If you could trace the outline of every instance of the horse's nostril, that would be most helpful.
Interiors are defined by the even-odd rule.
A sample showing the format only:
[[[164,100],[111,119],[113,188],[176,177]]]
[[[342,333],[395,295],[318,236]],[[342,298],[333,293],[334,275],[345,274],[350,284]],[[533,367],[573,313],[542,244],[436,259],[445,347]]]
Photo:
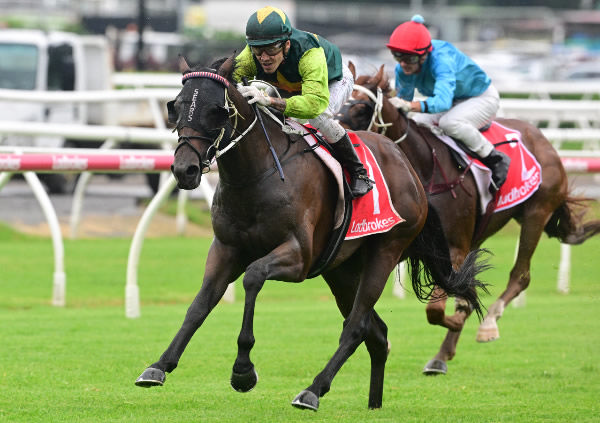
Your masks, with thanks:
[[[190,165],[186,170],[186,175],[191,176],[195,176],[199,171],[199,167],[195,165]]]

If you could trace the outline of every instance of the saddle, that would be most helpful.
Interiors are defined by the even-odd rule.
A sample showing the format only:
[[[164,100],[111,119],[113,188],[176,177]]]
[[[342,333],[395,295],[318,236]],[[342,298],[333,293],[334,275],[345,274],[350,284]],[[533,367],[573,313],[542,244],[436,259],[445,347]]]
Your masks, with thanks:
[[[475,180],[480,200],[480,211],[483,215],[489,206],[493,206],[494,213],[514,206],[524,201],[536,192],[541,182],[541,166],[521,141],[521,136],[520,132],[502,125],[494,121],[487,128],[483,128],[482,133],[498,150],[508,155],[512,159],[506,181],[493,196],[488,189],[491,178],[491,171],[475,157],[461,143],[446,135],[441,134],[437,131],[432,131],[448,148],[459,169],[471,171]],[[444,190],[450,190],[453,186]]]

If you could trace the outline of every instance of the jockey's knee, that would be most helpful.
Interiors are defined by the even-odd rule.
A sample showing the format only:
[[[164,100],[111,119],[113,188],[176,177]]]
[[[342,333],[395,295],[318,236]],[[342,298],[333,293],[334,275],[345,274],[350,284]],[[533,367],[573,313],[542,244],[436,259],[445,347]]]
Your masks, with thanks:
[[[439,124],[440,128],[449,136],[460,141],[471,151],[480,157],[486,157],[493,150],[493,146],[481,133],[478,128],[467,122],[455,119],[451,120],[442,118]]]
[[[439,120],[438,126],[444,131],[444,133],[454,138],[460,138],[464,136],[465,130],[465,126],[470,125],[466,122],[454,119],[449,119],[445,116]]]
[[[321,132],[321,133],[329,143],[334,143],[341,139],[346,134],[346,130],[342,127],[340,123],[331,117],[326,114],[321,114],[315,118],[308,121],[314,127]]]

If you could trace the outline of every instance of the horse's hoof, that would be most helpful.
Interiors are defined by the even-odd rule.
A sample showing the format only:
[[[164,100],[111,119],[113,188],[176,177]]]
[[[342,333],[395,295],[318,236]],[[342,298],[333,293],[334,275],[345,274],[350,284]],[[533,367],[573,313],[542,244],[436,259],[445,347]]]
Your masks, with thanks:
[[[479,328],[476,338],[476,341],[481,343],[494,341],[500,337],[498,328],[497,327],[485,328]]]
[[[433,375],[433,376],[441,374],[445,375],[447,372],[447,366],[445,362],[441,360],[437,359],[431,359],[426,365],[422,371],[424,375]]]
[[[253,366],[252,370],[244,374],[240,374],[235,372],[232,372],[230,383],[231,383],[232,388],[238,392],[248,392],[253,389],[256,385],[258,381],[258,375]]]
[[[166,376],[162,370],[150,367],[145,369],[143,373],[139,376],[135,382],[135,385],[142,387],[149,388],[153,386],[163,386]]]
[[[302,409],[309,409],[317,412],[319,405],[319,399],[317,395],[312,392],[307,390],[304,390],[298,394],[292,402],[291,404],[295,407]]]

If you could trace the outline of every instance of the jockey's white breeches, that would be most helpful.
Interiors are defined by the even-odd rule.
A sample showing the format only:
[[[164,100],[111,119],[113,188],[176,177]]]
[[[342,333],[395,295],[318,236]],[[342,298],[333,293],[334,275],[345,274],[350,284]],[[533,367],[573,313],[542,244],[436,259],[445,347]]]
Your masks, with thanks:
[[[346,133],[346,131],[334,117],[341,109],[344,104],[350,97],[353,91],[354,79],[352,74],[346,65],[343,64],[343,76],[341,80],[335,81],[329,83],[329,104],[325,111],[314,119],[310,119],[309,123],[320,131],[329,143],[334,143],[341,139]]]
[[[483,136],[479,130],[490,122],[495,116],[499,108],[499,94],[496,88],[491,84],[486,91],[477,97],[473,97],[463,100],[456,100],[452,108],[445,112],[433,114],[423,113],[415,113],[410,116],[419,124],[427,126],[433,126],[437,125],[446,134],[463,142],[467,148],[480,157],[487,157],[495,147]]]

